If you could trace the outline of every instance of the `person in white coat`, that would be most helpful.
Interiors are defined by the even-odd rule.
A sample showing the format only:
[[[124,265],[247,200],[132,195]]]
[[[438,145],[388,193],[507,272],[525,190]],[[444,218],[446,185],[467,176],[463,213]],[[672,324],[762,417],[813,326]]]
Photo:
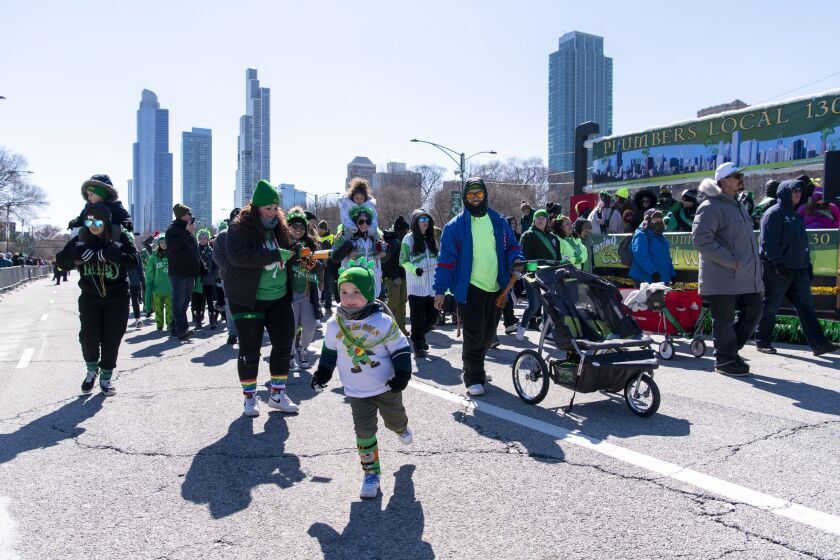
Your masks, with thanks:
[[[438,248],[434,233],[434,220],[425,210],[419,209],[412,212],[411,223],[411,231],[402,240],[399,263],[406,271],[406,279],[411,327],[411,341],[414,347],[415,357],[425,357],[428,347],[426,336],[437,325],[438,313],[434,306],[434,273],[437,263]]]

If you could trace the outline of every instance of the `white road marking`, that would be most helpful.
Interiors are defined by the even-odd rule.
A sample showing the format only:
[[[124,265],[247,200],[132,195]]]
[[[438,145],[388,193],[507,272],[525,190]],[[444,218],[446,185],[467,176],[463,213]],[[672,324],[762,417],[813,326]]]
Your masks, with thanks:
[[[11,502],[10,498],[4,496],[0,496],[0,558],[15,560],[19,558],[19,556],[14,549],[17,539],[17,525],[10,512],[9,503]]]
[[[749,505],[835,535],[840,536],[840,517],[826,513],[757,491],[687,468],[618,446],[596,438],[560,427],[477,400],[473,400],[429,385],[412,380],[410,386],[431,395],[461,406],[467,406],[484,413],[556,438],[561,441],[580,446],[624,462],[726,498]]]
[[[42,321],[46,321],[48,317],[48,314],[46,313],[42,315],[40,319]]]
[[[53,298],[52,300],[51,298],[48,303],[51,304],[55,303],[54,302]]]
[[[19,361],[15,369],[20,369],[28,367],[30,361],[33,356],[34,352],[34,348],[26,348],[23,352]]]

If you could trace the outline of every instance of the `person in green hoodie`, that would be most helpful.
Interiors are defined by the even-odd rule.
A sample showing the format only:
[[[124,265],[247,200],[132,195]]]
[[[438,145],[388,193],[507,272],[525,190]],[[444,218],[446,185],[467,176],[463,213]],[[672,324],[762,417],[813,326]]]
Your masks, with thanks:
[[[561,257],[567,260],[577,268],[581,269],[588,259],[588,252],[583,242],[577,237],[573,235],[573,226],[569,218],[565,216],[561,216],[559,220],[561,233],[559,237],[560,243],[559,242]]]
[[[166,238],[160,234],[153,242],[153,250],[149,256],[146,265],[145,274],[146,278],[145,309],[149,310],[154,309],[155,320],[158,331],[162,331],[165,325],[167,330],[171,330],[173,319],[171,292],[171,285],[168,272],[169,266],[166,250]]]
[[[520,241],[523,254],[527,260],[543,259],[548,260],[561,260],[560,239],[548,229],[549,212],[544,209],[538,209],[534,214],[534,219],[530,228],[522,234]],[[528,302],[528,306],[523,314],[516,332],[516,338],[520,341],[524,339],[525,332],[531,320],[540,311],[540,305],[536,287],[527,278],[524,282]]]

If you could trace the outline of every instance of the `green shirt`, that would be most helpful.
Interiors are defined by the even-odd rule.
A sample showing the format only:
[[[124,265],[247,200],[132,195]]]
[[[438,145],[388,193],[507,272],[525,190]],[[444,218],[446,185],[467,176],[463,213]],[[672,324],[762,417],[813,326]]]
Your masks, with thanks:
[[[285,296],[287,292],[287,285],[288,281],[286,268],[281,268],[281,263],[276,262],[264,267],[261,272],[256,293],[256,300],[272,301],[279,299]],[[265,247],[271,250],[275,250],[279,249],[270,231],[265,233]]]
[[[498,263],[496,251],[496,244],[492,221],[488,214],[478,218],[470,216],[471,226],[473,251],[470,284],[488,292],[495,292],[501,289],[498,283]]]
[[[298,265],[295,265],[292,270],[293,279],[292,280],[292,285],[293,293],[307,293],[307,282],[312,286],[318,286],[318,274],[314,271],[306,271]]]

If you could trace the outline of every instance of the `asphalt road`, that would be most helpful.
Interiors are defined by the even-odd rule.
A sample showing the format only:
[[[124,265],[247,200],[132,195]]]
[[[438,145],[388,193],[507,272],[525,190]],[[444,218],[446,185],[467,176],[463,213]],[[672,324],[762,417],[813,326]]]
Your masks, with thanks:
[[[309,389],[309,373],[290,378],[289,395],[302,406],[299,415],[263,412],[256,420],[242,417],[235,348],[224,345],[225,333],[206,330],[184,344],[171,340],[149,326],[125,334],[115,375],[116,397],[79,396],[84,367],[78,343],[77,286],[40,280],[0,299],[0,558],[349,558],[416,559],[565,558],[840,558],[840,357],[815,358],[802,347],[782,346],[777,357],[746,351],[755,375],[739,379],[714,374],[711,355],[696,360],[683,352],[655,372],[663,398],[659,412],[649,419],[633,416],[621,400],[599,393],[578,396],[571,414],[562,413],[572,393],[555,385],[540,406],[525,405],[513,391],[509,366],[517,352],[530,344],[502,334],[503,346],[487,357],[493,381],[486,396],[473,401],[462,398],[460,343],[450,325],[431,335],[431,357],[422,361],[404,396],[416,442],[408,448],[381,426],[382,494],[367,502],[357,497],[361,478],[349,410],[336,378],[320,396]],[[266,399],[267,365],[261,366],[260,396]]]

